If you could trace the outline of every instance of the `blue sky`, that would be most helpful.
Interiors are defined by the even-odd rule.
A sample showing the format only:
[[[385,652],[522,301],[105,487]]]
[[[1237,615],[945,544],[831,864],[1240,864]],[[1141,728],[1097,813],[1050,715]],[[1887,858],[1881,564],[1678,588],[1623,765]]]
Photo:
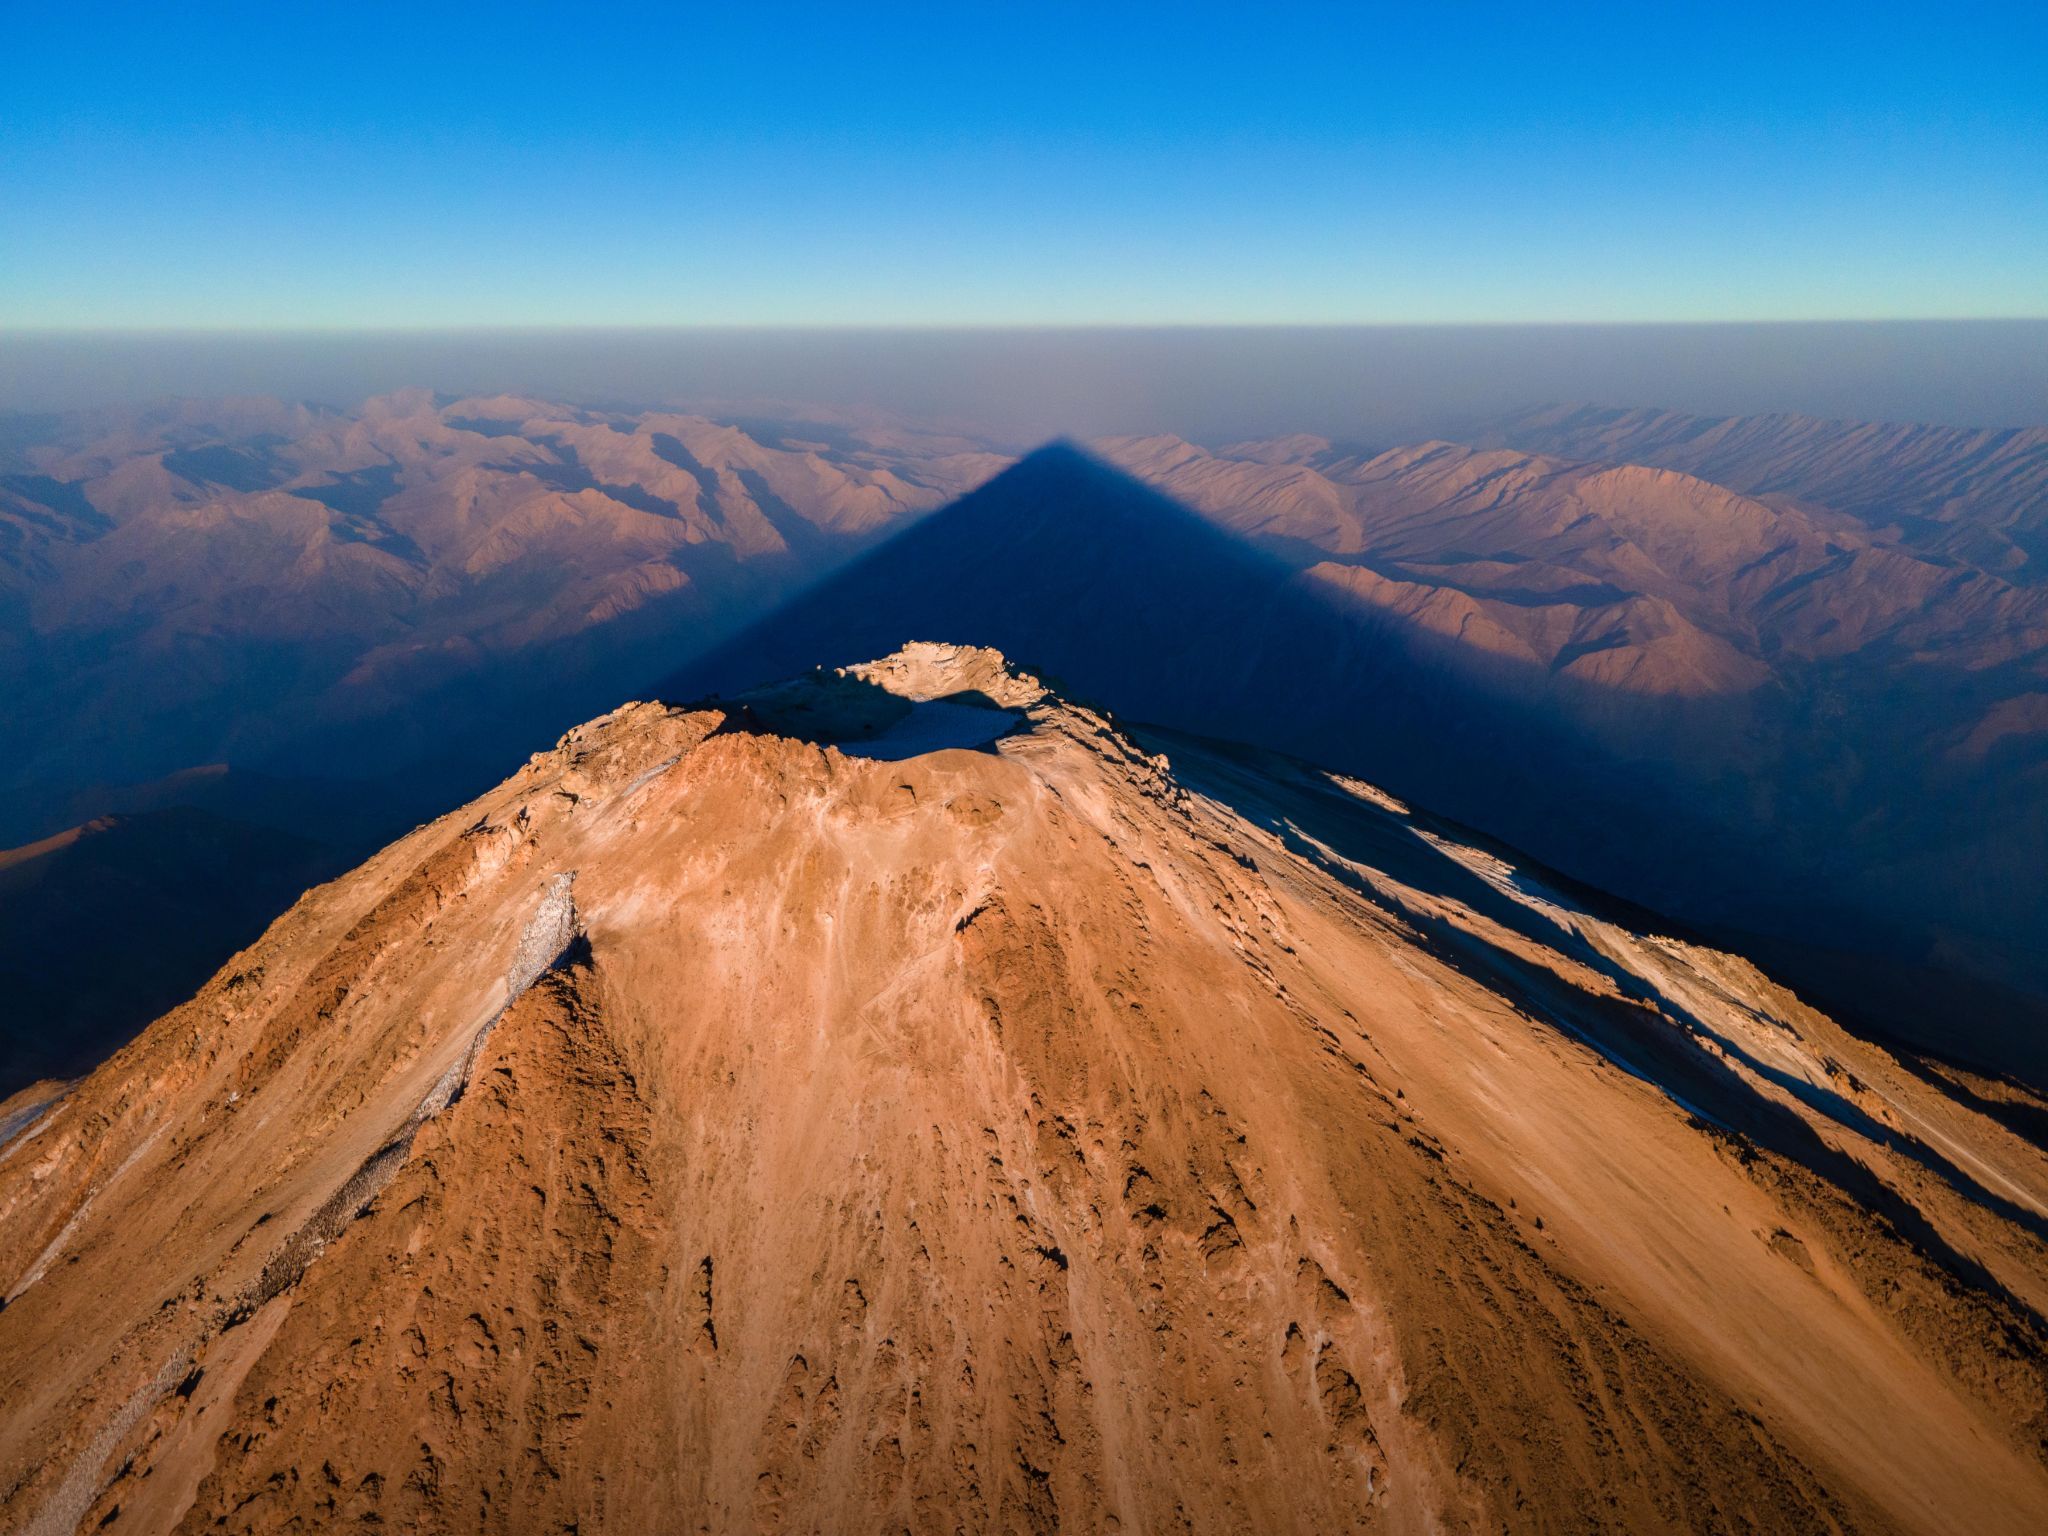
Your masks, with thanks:
[[[2040,316],[2048,313],[2048,7],[1592,6],[1561,20],[1532,6],[945,6],[483,7],[422,18],[399,6],[32,7],[7,0],[0,21],[0,327],[1415,322]]]

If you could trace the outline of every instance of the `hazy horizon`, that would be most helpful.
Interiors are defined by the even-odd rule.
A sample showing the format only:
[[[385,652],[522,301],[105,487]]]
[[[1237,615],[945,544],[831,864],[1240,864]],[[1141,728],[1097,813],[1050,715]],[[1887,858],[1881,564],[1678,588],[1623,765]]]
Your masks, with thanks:
[[[1249,327],[614,328],[187,332],[0,331],[0,411],[33,413],[253,393],[343,407],[408,386],[450,394],[525,393],[592,405],[673,405],[728,414],[827,411],[944,426],[1021,445],[1051,436],[1168,431],[1200,441],[1301,432],[1371,444],[1457,431],[1525,406],[1564,401],[1667,408],[1712,415],[1774,413],[1994,428],[2048,425],[2048,320],[1715,323],[1711,324]]]

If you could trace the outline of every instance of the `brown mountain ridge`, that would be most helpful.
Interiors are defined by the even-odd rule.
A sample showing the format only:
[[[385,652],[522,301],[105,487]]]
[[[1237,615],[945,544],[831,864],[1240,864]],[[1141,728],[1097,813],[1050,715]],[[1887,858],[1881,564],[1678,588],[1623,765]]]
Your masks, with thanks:
[[[0,1108],[0,1521],[13,1530],[1190,1530],[2033,1531],[2048,1517],[2048,1156],[2007,1125],[2048,1108],[2017,1089],[1905,1069],[1732,957],[1683,941],[1365,783],[1251,749],[1119,727],[985,650],[926,644],[707,705],[632,704],[573,732],[502,785],[307,895],[198,993],[72,1091]]]

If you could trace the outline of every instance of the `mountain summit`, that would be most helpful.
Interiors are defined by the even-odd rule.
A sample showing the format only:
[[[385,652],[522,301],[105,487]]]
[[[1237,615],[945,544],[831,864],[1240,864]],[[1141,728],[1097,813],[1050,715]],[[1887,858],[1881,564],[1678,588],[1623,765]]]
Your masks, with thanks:
[[[1500,827],[1502,807],[1535,804],[1587,825],[1563,845],[1592,851],[1613,834],[1584,808],[1598,798],[1599,767],[1536,717],[1508,702],[1474,710],[1468,697],[1386,647],[1383,628],[1301,579],[1295,567],[1137,479],[1066,443],[1049,444],[799,595],[671,678],[665,691],[678,698],[743,688],[819,665],[841,666],[886,653],[917,633],[960,636],[1018,658],[1068,693],[1124,715],[1207,735],[1253,742],[1361,773],[1478,825]],[[1559,794],[1569,764],[1573,793]]]
[[[198,993],[66,1095],[0,1103],[0,1521],[13,1531],[1406,1530],[2034,1532],[2048,1522],[2047,1158],[2008,1127],[2048,1108],[2004,1087],[1908,1072],[1731,957],[1678,941],[1356,780],[1185,736],[1122,730],[989,651],[922,644],[696,707],[632,704],[570,733],[501,786],[308,895]]]

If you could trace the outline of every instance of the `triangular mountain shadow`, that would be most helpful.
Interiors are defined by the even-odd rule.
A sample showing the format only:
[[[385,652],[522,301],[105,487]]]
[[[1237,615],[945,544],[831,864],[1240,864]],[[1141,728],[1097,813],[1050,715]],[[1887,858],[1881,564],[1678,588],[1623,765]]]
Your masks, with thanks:
[[[1281,613],[1301,606],[1288,590],[1293,572],[1157,492],[1063,442],[1039,449],[979,489],[925,519],[800,595],[673,677],[669,694],[726,691],[889,652],[908,637],[991,645],[1107,705],[1177,723],[1254,683],[1269,684],[1265,655],[1213,645],[1219,631],[1268,631]]]
[[[1367,777],[1442,813],[1488,830],[1571,873],[1649,901],[1669,893],[1629,879],[1623,855],[1653,813],[1666,844],[1681,814],[1639,774],[1626,787],[1640,817],[1625,828],[1610,814],[1624,776],[1555,724],[1497,694],[1485,695],[1410,656],[1372,616],[1314,588],[1295,568],[1067,443],[1042,447],[979,489],[916,524],[672,675],[661,692],[671,699],[730,693],[818,666],[849,665],[919,638],[995,647],[1062,689],[1131,718],[1273,748]]]

